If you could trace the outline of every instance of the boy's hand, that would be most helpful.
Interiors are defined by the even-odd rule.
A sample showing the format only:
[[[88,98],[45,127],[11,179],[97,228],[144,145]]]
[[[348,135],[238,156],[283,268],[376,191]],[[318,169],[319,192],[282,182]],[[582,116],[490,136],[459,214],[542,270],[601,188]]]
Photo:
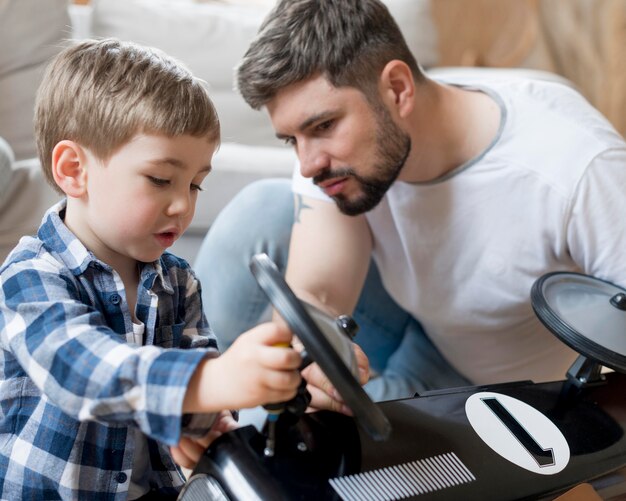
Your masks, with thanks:
[[[292,348],[277,345],[290,345],[293,336],[287,327],[272,322],[259,325],[238,337],[228,350],[218,358],[208,361],[203,369],[202,381],[199,390],[199,396],[207,406],[219,405],[219,408],[247,408],[265,404],[291,400],[296,394],[301,378],[298,370],[301,360],[300,354]]]
[[[329,379],[325,375],[317,364],[312,364],[301,373],[307,382],[307,389],[311,394],[312,398],[310,407],[316,410],[326,409],[342,413],[348,415],[352,415],[352,411],[346,406],[341,396],[333,386]],[[369,379],[369,361],[367,357],[360,347],[355,343],[353,343],[354,352],[356,357],[359,373],[359,383],[363,386]]]
[[[221,411],[216,418],[215,422],[208,433],[204,437],[198,438],[182,437],[178,445],[170,448],[170,451],[176,463],[185,468],[190,469],[194,468],[207,448],[213,441],[224,433],[235,429],[239,426],[229,411]]]

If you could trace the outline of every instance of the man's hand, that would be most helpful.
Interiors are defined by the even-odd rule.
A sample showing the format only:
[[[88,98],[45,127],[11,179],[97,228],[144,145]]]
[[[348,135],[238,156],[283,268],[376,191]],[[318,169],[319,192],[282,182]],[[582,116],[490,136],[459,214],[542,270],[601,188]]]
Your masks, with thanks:
[[[342,413],[348,415],[352,415],[352,411],[346,406],[341,396],[321,370],[317,364],[312,364],[301,373],[307,382],[307,389],[311,393],[312,399],[310,407],[316,410],[326,409]],[[367,357],[360,347],[355,343],[353,343],[354,352],[356,357],[359,373],[359,383],[363,386],[369,379],[369,361]]]
[[[170,447],[170,451],[176,463],[185,468],[189,469],[193,469],[196,465],[209,445],[216,439],[224,433],[236,429],[238,425],[229,411],[223,411],[218,414],[213,425],[208,433],[204,436],[200,438],[182,437],[178,445]]]

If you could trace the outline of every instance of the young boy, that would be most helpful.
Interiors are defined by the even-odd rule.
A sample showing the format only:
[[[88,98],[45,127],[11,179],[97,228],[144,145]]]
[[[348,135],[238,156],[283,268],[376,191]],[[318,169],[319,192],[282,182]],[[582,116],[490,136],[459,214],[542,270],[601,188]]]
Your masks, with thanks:
[[[211,158],[219,142],[219,121],[204,85],[176,62],[158,51],[113,40],[85,41],[63,51],[49,66],[38,94],[35,123],[40,159],[47,178],[66,198],[47,212],[36,237],[24,237],[0,268],[0,499],[174,499],[185,481],[172,456],[189,468],[211,438],[234,425],[224,410],[288,400],[296,394],[300,356],[293,349],[273,347],[292,340],[286,327],[266,323],[248,332],[219,358],[216,342],[202,311],[200,285],[186,262],[164,251],[185,231],[191,221],[201,183],[211,170]]]

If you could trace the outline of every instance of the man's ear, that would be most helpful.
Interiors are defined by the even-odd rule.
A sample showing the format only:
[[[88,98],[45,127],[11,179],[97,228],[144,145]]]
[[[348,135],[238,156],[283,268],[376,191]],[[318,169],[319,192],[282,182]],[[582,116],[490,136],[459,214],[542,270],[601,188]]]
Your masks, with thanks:
[[[56,183],[67,196],[75,198],[79,198],[85,194],[87,190],[87,156],[83,148],[76,142],[69,140],[63,140],[55,145],[52,155],[52,173]]]
[[[391,106],[395,108],[400,117],[404,118],[412,112],[415,102],[415,82],[413,74],[410,68],[405,62],[398,60],[392,60],[386,64],[381,74],[380,81],[384,98]]]

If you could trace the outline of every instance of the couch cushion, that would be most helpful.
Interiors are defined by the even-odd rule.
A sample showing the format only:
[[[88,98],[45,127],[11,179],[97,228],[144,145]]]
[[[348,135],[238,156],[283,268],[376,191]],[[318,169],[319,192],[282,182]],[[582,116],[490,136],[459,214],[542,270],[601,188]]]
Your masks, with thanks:
[[[11,146],[0,136],[0,218],[2,213],[2,207],[6,199],[7,199],[13,173],[12,168],[14,160],[14,156]]]
[[[29,158],[36,155],[32,121],[35,96],[45,66],[48,60],[62,49],[65,39],[70,37],[70,22],[67,8],[68,0],[0,0],[0,88],[0,133],[11,145],[17,159]]]
[[[32,158],[27,160],[17,162],[13,165],[12,176],[5,192],[3,202],[0,206],[0,264],[23,235],[35,234],[43,216],[48,208],[60,199],[60,195],[55,192],[46,181],[37,159]]]
[[[251,182],[265,178],[280,177],[291,177],[296,160],[296,154],[292,148],[245,145],[226,142],[221,145],[212,162],[213,169],[203,184],[205,191],[199,194],[195,214],[187,233],[204,234],[208,230],[211,223],[220,211],[240,189]]]

